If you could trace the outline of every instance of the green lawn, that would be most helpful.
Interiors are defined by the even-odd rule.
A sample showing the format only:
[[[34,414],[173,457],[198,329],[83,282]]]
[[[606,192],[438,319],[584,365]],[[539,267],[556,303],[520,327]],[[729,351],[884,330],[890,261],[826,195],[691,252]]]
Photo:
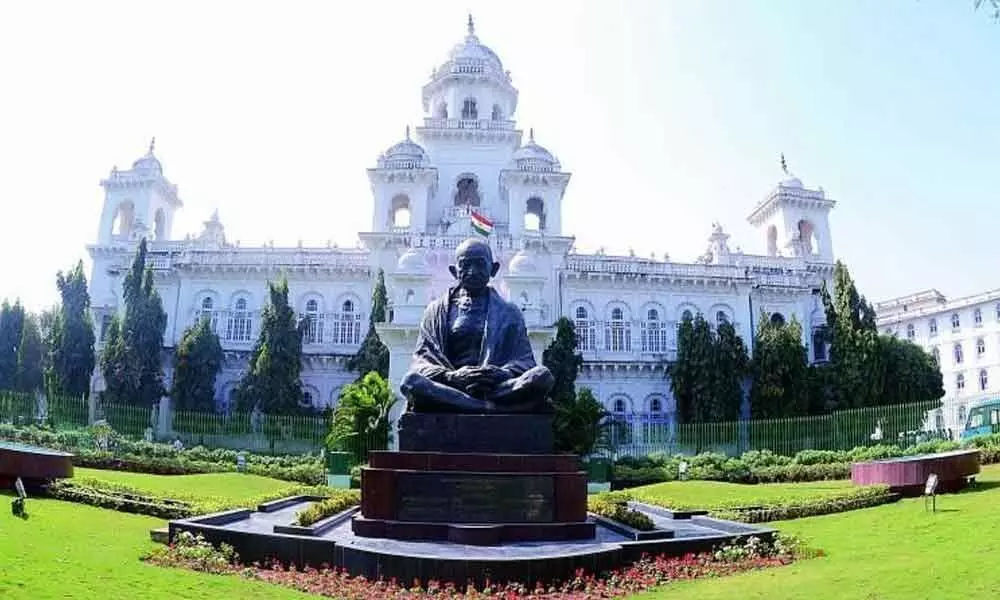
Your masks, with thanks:
[[[296,487],[295,483],[255,475],[239,473],[217,473],[186,475],[156,475],[118,471],[81,468],[74,468],[74,479],[96,479],[107,482],[125,485],[150,494],[175,498],[212,498],[229,501],[238,501]]]
[[[635,488],[629,491],[636,499],[671,508],[698,508],[709,509],[725,504],[732,505],[735,501],[744,506],[766,505],[769,500],[784,499],[813,498],[845,491],[853,487],[849,481],[826,481],[791,484],[748,485],[709,481],[672,481]]]
[[[824,550],[826,556],[799,562],[791,566],[715,580],[705,580],[669,585],[656,591],[633,597],[637,600],[720,600],[733,598],[779,600],[900,600],[937,599],[990,600],[1000,597],[1000,574],[996,563],[1000,552],[1000,465],[983,468],[977,488],[960,494],[939,497],[939,513],[925,512],[923,500],[914,499],[870,509],[771,524],[781,531],[798,535],[811,546]]]
[[[10,515],[10,495],[0,496],[0,599],[93,598],[122,599],[132,598],[155,599],[255,598],[266,599],[310,598],[305,595],[272,585],[248,581],[235,577],[213,576],[180,570],[148,566],[137,559],[152,547],[148,530],[163,525],[163,520],[52,500],[28,499],[29,520],[24,521]]]

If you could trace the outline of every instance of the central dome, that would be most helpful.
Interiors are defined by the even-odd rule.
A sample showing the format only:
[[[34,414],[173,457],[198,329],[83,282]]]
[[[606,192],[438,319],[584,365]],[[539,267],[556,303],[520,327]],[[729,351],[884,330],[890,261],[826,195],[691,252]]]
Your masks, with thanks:
[[[438,68],[437,74],[442,75],[449,73],[491,73],[507,79],[502,63],[497,54],[487,46],[481,43],[476,35],[473,21],[470,14],[467,26],[467,34],[463,41],[455,45],[449,52],[447,61]]]

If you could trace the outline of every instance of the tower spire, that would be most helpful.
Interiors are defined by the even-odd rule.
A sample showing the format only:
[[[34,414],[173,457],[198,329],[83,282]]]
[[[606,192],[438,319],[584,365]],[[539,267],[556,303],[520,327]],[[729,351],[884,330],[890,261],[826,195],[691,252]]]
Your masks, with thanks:
[[[787,175],[789,174],[789,173],[785,156],[782,152],[780,158],[780,164],[783,172]]]
[[[155,137],[154,135],[151,139],[149,146],[148,153],[149,155],[153,155],[155,147]]]
[[[470,11],[468,15],[467,26],[467,31],[469,36],[475,36],[475,28],[473,18]]]
[[[532,126],[530,129],[529,127],[529,143],[534,143],[534,131]]]
[[[407,125],[405,131],[405,139],[409,141],[411,139],[410,132],[410,127],[411,126]]]

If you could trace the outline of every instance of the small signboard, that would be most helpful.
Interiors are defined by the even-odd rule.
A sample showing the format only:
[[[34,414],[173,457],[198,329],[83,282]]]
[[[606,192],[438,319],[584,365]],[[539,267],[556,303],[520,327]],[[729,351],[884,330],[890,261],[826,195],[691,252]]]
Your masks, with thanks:
[[[14,516],[25,518],[26,514],[24,508],[27,495],[22,481],[20,477],[18,477],[15,482],[14,488],[18,496],[12,503],[12,512]]]
[[[936,492],[938,485],[938,477],[936,473],[931,473],[928,477],[925,486],[924,496],[925,502],[925,511],[927,506],[927,499],[930,498],[932,502],[932,510],[936,513]]]

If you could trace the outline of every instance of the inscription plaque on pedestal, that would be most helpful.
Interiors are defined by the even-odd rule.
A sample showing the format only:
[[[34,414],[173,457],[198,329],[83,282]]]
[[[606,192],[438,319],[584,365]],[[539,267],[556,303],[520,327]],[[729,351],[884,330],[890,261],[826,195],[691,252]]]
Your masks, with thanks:
[[[397,520],[408,521],[469,523],[541,523],[554,521],[554,482],[552,476],[520,475],[516,476],[458,475],[435,473],[405,473],[397,476],[396,487],[398,513]]]

